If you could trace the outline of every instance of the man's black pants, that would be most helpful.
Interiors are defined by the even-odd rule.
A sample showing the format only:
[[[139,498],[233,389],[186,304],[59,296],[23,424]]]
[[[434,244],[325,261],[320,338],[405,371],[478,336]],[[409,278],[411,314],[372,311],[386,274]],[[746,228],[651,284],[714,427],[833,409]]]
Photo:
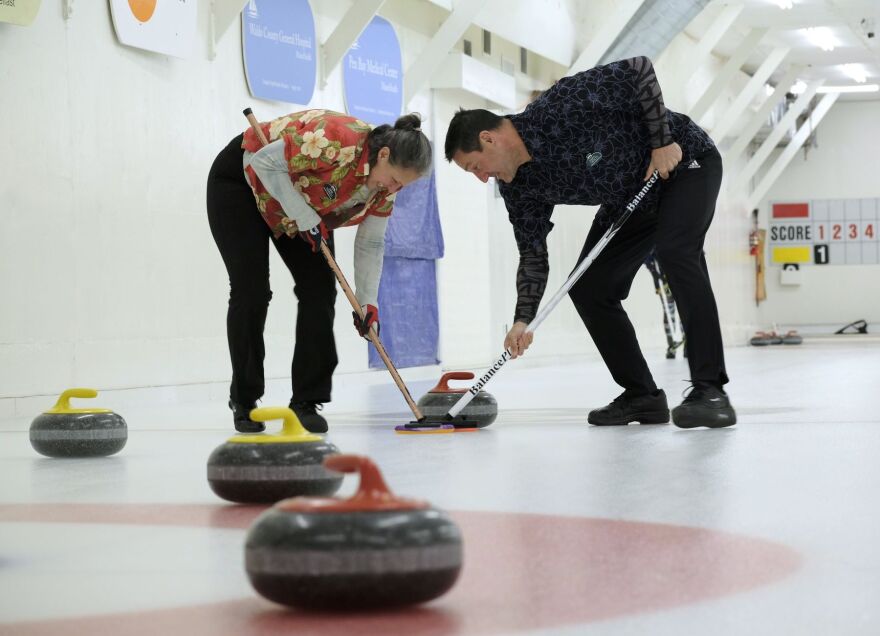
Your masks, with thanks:
[[[727,382],[718,312],[703,251],[705,236],[713,217],[722,177],[722,160],[716,149],[696,158],[699,168],[680,164],[668,181],[664,182],[657,210],[637,208],[608,245],[569,292],[577,310],[615,381],[631,396],[654,392],[657,388],[636,338],[634,329],[620,302],[628,296],[632,281],[651,249],[656,246],[656,256],[666,274],[684,326],[692,382],[706,382],[722,385]],[[594,221],[579,259],[579,263],[607,230]]]
[[[321,253],[313,253],[302,239],[283,236],[275,240],[257,208],[253,194],[244,177],[242,166],[241,136],[237,136],[216,158],[209,173],[207,189],[207,205],[210,228],[229,275],[230,295],[227,316],[227,334],[232,366],[231,400],[249,406],[263,395],[265,386],[263,365],[265,354],[263,332],[272,292],[269,281],[269,245],[271,241],[293,277],[298,308],[291,376],[293,401],[330,402],[332,374],[337,364],[337,355],[333,331],[336,292],[334,276]]]

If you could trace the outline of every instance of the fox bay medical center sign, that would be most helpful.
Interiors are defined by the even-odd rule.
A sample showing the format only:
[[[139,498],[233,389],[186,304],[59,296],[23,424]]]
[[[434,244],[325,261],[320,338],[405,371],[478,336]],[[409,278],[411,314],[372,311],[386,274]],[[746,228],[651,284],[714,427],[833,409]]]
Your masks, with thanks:
[[[263,99],[306,105],[312,100],[316,76],[316,43],[314,18],[308,0],[249,0],[242,11],[242,46],[247,83],[252,96]]]
[[[348,114],[375,125],[393,124],[400,115],[402,106],[402,89],[403,77],[400,45],[392,24],[377,15],[364,30],[349,50],[343,60],[343,77],[345,101]]]

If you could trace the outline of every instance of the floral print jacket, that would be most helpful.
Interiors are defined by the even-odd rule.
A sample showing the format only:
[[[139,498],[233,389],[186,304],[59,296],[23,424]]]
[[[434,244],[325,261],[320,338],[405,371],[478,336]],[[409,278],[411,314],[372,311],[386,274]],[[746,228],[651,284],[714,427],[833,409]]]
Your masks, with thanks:
[[[362,204],[346,207],[345,202],[365,183],[369,173],[367,137],[372,127],[359,119],[341,113],[325,110],[310,110],[286,115],[260,125],[269,143],[283,138],[290,177],[294,187],[320,216],[328,229],[360,224],[368,215],[389,216],[393,209],[394,195],[379,191]],[[276,237],[283,235],[294,236],[299,232],[295,222],[286,215],[280,203],[269,194],[250,165],[246,170],[259,210]],[[253,153],[260,149],[261,143],[254,130],[249,128],[244,134],[242,148]]]

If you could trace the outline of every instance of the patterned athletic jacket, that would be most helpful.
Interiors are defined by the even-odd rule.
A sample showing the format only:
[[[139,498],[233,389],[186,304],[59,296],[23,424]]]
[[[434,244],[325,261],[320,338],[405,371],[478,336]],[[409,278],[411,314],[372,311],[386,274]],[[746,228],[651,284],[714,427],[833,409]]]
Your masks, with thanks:
[[[360,224],[368,215],[389,216],[393,209],[394,195],[381,190],[364,204],[345,209],[343,205],[366,180],[369,173],[367,136],[371,130],[369,124],[348,115],[326,110],[311,110],[287,115],[260,125],[269,143],[283,138],[290,176],[294,187],[321,217],[328,229]],[[281,235],[296,236],[299,231],[295,222],[285,214],[280,203],[269,194],[251,167],[247,167],[246,171],[260,211],[276,238]],[[250,128],[244,134],[242,148],[255,154],[262,146],[254,130]]]
[[[509,214],[520,254],[520,263],[517,278],[518,299],[514,320],[528,322],[535,316],[546,285],[549,270],[546,239],[553,226],[550,218],[556,204],[601,205],[595,220],[608,226],[643,184],[652,149],[676,142],[682,147],[682,165],[715,147],[708,135],[685,115],[666,110],[651,61],[646,57],[638,57],[594,68],[560,80],[520,113],[508,116],[533,159],[520,166],[512,182],[498,184]],[[662,192],[662,181],[658,183],[639,205],[642,209],[655,207]]]

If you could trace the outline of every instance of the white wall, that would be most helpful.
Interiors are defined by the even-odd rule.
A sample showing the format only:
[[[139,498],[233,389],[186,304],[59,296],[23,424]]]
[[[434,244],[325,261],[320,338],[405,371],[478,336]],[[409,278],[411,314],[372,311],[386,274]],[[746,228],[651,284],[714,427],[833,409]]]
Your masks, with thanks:
[[[847,198],[880,198],[880,179],[877,172],[880,131],[880,101],[845,101],[838,99],[816,129],[818,148],[810,148],[805,159],[803,151],[798,153],[769,191],[759,208],[762,228],[767,226],[772,201]],[[858,319],[864,319],[871,323],[880,322],[880,265],[846,265],[806,266],[802,268],[802,284],[798,286],[782,286],[779,282],[780,267],[768,263],[766,275],[767,299],[761,306],[759,314],[762,323],[768,326],[774,323],[788,327],[832,326],[836,328]],[[764,170],[773,164],[779,153],[775,151],[765,163]],[[756,177],[756,183],[763,177],[763,172]]]
[[[241,57],[240,22],[236,22],[218,45],[216,59],[208,60],[208,3],[200,3],[199,44],[191,59],[182,60],[123,46],[115,38],[107,2],[78,2],[71,20],[62,19],[60,3],[46,2],[32,27],[24,28],[0,23],[0,53],[6,61],[0,68],[0,133],[5,151],[0,190],[4,213],[0,219],[0,288],[4,304],[0,319],[0,398],[51,393],[76,385],[110,388],[228,382],[229,367],[225,330],[228,285],[225,270],[209,231],[204,202],[207,173],[216,153],[247,126],[240,111],[250,104],[263,120],[310,105],[344,110],[338,68],[323,91],[318,87],[309,105],[272,103],[253,99],[247,92]],[[289,274],[273,251],[272,276],[273,299],[266,328],[267,377],[288,377],[296,311]],[[337,331],[341,372],[367,369],[367,347],[350,326],[350,308],[340,292]],[[319,38],[327,39],[349,2],[313,2]],[[413,20],[415,27],[397,27],[407,66],[429,38],[418,30],[430,28]],[[353,231],[337,233],[340,266],[351,276]],[[419,95],[410,106],[430,117],[430,95]]]
[[[191,59],[180,60],[121,46],[115,38],[106,2],[78,2],[71,21],[62,20],[60,3],[46,2],[33,26],[26,29],[0,23],[0,53],[6,61],[0,69],[0,133],[6,152],[0,187],[4,213],[0,219],[0,399],[53,393],[77,385],[109,388],[227,384],[229,372],[225,334],[227,278],[208,228],[204,204],[205,176],[216,153],[246,126],[240,110],[250,104],[263,119],[308,106],[344,110],[339,69],[307,105],[268,103],[249,97],[242,69],[240,31],[237,21],[218,45],[216,59],[209,60],[207,3],[201,3],[199,21],[200,43]],[[489,187],[445,162],[441,150],[449,118],[458,107],[487,106],[464,92],[424,90],[405,109],[422,112],[435,143],[438,191],[447,251],[438,268],[443,366],[479,370],[500,353],[503,334],[513,312],[516,252],[503,206]],[[728,343],[742,342],[755,325],[747,242],[748,218],[725,190],[706,247]],[[273,299],[266,328],[267,378],[288,377],[295,312],[290,278],[277,256],[272,258]],[[559,207],[551,240],[551,294],[572,268],[592,218],[592,209]],[[539,333],[533,356],[557,357],[595,350],[569,302],[564,301]],[[388,3],[382,14],[396,24],[406,66],[411,64],[440,22],[437,12],[419,12],[406,3]],[[646,350],[663,347],[661,312],[648,274],[638,275],[627,307]],[[697,90],[677,70],[695,44],[682,34],[655,64],[670,108],[686,111]],[[336,329],[341,373],[366,371],[367,351],[350,326],[348,304],[340,293]],[[313,2],[319,40],[325,40],[350,2]],[[345,272],[352,272],[351,249],[354,231],[337,235],[339,262]],[[534,71],[543,79],[559,77],[560,66],[538,59]],[[720,64],[711,60],[699,73],[707,82]],[[516,46],[501,41],[499,50],[516,60]]]

